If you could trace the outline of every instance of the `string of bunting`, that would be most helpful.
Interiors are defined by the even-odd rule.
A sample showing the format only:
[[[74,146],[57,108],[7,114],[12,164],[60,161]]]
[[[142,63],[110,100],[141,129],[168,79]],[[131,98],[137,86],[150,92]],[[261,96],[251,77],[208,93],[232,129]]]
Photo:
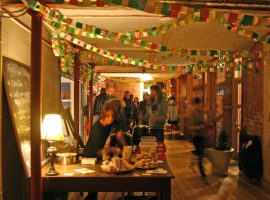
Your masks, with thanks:
[[[195,64],[184,66],[178,66],[177,68],[177,72],[182,73],[188,73],[193,72],[191,73],[206,72],[217,72],[230,71],[234,70],[235,71],[247,70],[251,70],[254,68],[254,64],[250,62],[249,63],[246,61],[242,61],[242,58],[240,57],[235,57],[235,63],[226,63],[221,60],[212,63],[208,62],[207,65],[201,66],[203,65],[195,65]],[[81,55],[85,55],[88,53],[86,52],[81,52]],[[109,63],[112,64],[116,65],[118,63],[114,62]],[[256,63],[256,67],[258,64],[259,63]]]
[[[197,62],[200,66],[204,65],[208,66],[213,65],[213,66],[217,65],[221,65],[223,66],[228,65],[233,62],[237,63],[240,58],[242,63],[242,60],[242,59],[246,59],[243,62],[246,63],[251,63],[250,57],[243,58],[239,57],[244,54],[243,53],[247,53],[246,51],[240,54],[240,53],[235,52],[232,56],[232,52],[226,51],[222,51],[218,53],[213,52],[213,54],[219,54],[219,60],[216,60],[212,61],[212,65],[209,61],[202,62],[198,60],[190,58],[189,54],[196,55],[201,54],[199,55],[203,55],[202,50],[193,50],[187,51],[189,50],[184,50],[183,49],[182,54],[178,54],[177,56],[181,56],[188,60],[192,61],[193,62]],[[116,59],[110,60],[105,59],[97,56],[90,52],[86,51],[80,51],[82,57],[87,58],[88,58],[97,62],[109,65],[117,65],[117,61],[114,60]],[[261,57],[262,57],[261,52],[253,52],[252,57],[253,58],[257,59]],[[123,65],[123,62],[118,63]],[[170,55],[171,57],[177,55]],[[231,59],[233,55],[234,59]],[[173,68],[168,68],[171,69],[175,69]],[[164,68],[163,66],[163,70],[165,70]],[[266,53],[268,52],[263,52]],[[251,65],[253,64],[248,64]],[[203,70],[206,71],[208,70]]]
[[[80,28],[85,31],[88,32],[97,34],[101,33],[104,35],[111,35],[111,37],[115,37],[116,35],[121,36],[125,36],[129,38],[138,38],[151,36],[155,36],[161,33],[164,33],[173,29],[180,26],[184,26],[186,22],[182,21],[175,21],[171,24],[159,26],[160,27],[155,27],[144,29],[137,30],[133,31],[126,31],[118,33],[115,33],[108,30],[97,27],[95,25],[91,25],[85,24],[81,22],[74,22],[73,24],[73,19],[69,18],[64,15],[58,10],[51,8],[45,6],[39,3],[40,2],[31,1],[33,3],[29,4],[30,9],[31,8],[42,13],[45,17],[49,19],[54,20],[59,23],[63,23],[68,25],[72,25],[72,23],[75,27]],[[57,27],[60,24],[56,24]]]
[[[64,76],[73,76],[74,72],[74,61],[75,53],[76,49],[75,49],[69,44],[63,40],[60,40],[57,34],[58,33],[52,32],[51,35],[52,35],[51,40],[52,40],[52,44],[53,52],[56,57],[60,57],[60,65],[61,71]],[[92,73],[90,68],[85,66],[86,65],[80,65],[81,70],[80,71],[80,80],[84,82],[90,80],[91,76],[91,72]],[[101,62],[105,60],[106,62],[105,58],[104,60],[98,60]],[[96,58],[95,57],[91,58],[96,60]],[[109,63],[105,63],[108,65],[109,65]]]
[[[161,57],[154,60],[154,62],[157,62],[171,57],[176,56],[185,57],[186,60],[189,60],[193,62],[200,62],[199,60],[195,58],[191,58],[191,56],[211,56],[215,57],[217,56],[226,58],[226,62],[229,62],[233,55],[235,54],[239,54],[244,57],[248,57],[250,53],[251,52],[243,50],[241,51],[228,51],[220,50],[222,51],[214,50],[189,50],[183,49],[179,51],[174,51],[173,53],[169,53],[166,55]],[[96,38],[95,34],[91,34],[95,36],[91,36]],[[257,52],[253,52],[253,54],[258,54]],[[106,63],[105,61],[104,63]]]
[[[231,56],[234,54],[232,53],[237,53],[237,51],[232,52],[234,51],[216,50],[188,50],[184,49],[180,50],[169,50],[168,47],[160,45],[162,50],[171,51],[167,55],[163,56],[156,60],[154,61],[158,61],[166,59],[175,56],[179,56],[183,57],[186,56],[185,60],[189,60],[191,55],[192,56],[199,56],[197,55],[204,56],[213,56],[211,57],[218,56],[222,56],[224,55]],[[68,30],[64,24],[63,27],[60,23],[49,20],[48,23],[50,25],[54,28],[58,29],[58,30],[67,32],[72,34],[81,33],[80,35],[83,36],[87,36],[91,38],[99,38],[97,34],[93,33],[88,33],[90,34],[84,33],[83,35],[83,32],[77,29],[72,27],[68,27]],[[250,51],[246,51],[242,50],[243,51],[239,51],[242,56],[248,56],[249,52]],[[140,47],[146,47],[146,46],[141,44],[146,44],[146,42],[141,40],[136,40],[140,42],[141,42]],[[150,45],[152,49],[153,46],[157,47],[158,45],[148,42],[148,48]],[[125,44],[129,42],[123,41],[124,42],[121,42]],[[193,60],[191,59],[192,61],[196,61],[195,57]]]
[[[75,49],[70,45],[63,40],[60,40],[57,33],[53,32],[51,34],[51,39],[53,52],[56,57],[60,57],[60,67],[62,72],[67,75],[71,75],[73,74],[74,62],[74,55]]]
[[[110,5],[114,4],[115,5],[120,5],[140,10],[151,13],[161,14],[165,16],[177,18],[183,18],[190,13],[194,13],[192,18],[196,21],[215,21],[217,14],[218,16],[223,15],[230,24],[236,23],[242,26],[257,25],[270,26],[270,16],[260,16],[248,14],[244,14],[232,12],[222,11],[218,11],[214,9],[199,7],[192,8],[185,6],[181,5],[181,3],[176,3],[158,2],[154,0],[105,0],[105,3]],[[42,5],[37,1],[29,0],[28,5],[31,8],[38,11],[46,12],[47,7]],[[65,17],[60,14],[57,18],[60,20],[64,20],[68,23],[73,20]],[[100,1],[97,1],[97,6],[104,6],[104,3],[100,5]],[[49,14],[53,17],[54,11]]]
[[[73,37],[69,34],[62,32],[60,32],[59,36],[74,44],[83,48],[89,51],[95,52],[95,53],[107,58],[115,61],[119,63],[127,64],[136,66],[140,67],[144,67],[143,66],[149,69],[159,70],[166,71],[167,67],[168,67],[170,71],[175,71],[175,66],[164,66],[166,65],[161,66],[154,64],[150,63],[148,60],[133,58],[127,56],[121,55],[123,54],[114,53],[110,51],[99,48],[96,47],[83,41]]]
[[[69,34],[82,36],[90,38],[101,39],[105,39],[117,42],[128,45],[131,45],[135,47],[139,47],[145,49],[160,52],[158,51],[165,52],[173,52],[178,50],[168,47],[164,45],[161,45],[139,39],[134,38],[114,32],[107,32],[99,30],[95,32],[91,32],[85,31],[79,27],[81,27],[81,25],[76,24],[76,28],[71,25],[63,24],[59,22],[54,21],[50,19],[47,19],[47,23],[55,29],[55,30],[69,33]],[[185,24],[187,23],[183,21],[179,21],[181,22],[175,23],[175,27],[179,26],[179,24]]]
[[[201,7],[195,7],[192,11],[192,8],[185,6],[181,5],[181,3],[158,2],[154,0],[104,0],[108,4],[120,5],[124,6],[129,7],[151,13],[161,14],[165,16],[177,18],[182,18],[188,14],[193,12],[193,19],[196,21],[214,21],[216,18],[216,16],[223,16],[228,19],[227,21],[232,24],[233,23],[237,23],[242,26],[257,25],[270,26],[270,16],[261,16],[242,14],[232,12],[222,11],[217,11],[216,9],[212,9]]]
[[[182,53],[181,51],[173,50],[165,46],[161,45],[159,45],[141,40],[134,40],[132,41],[130,37],[123,36],[123,37],[118,33],[112,32],[104,38],[106,39],[113,40],[117,42],[120,42],[124,44],[128,44],[133,43],[133,46],[137,47],[141,47],[146,49],[150,49],[156,51],[169,51],[171,52],[167,55],[168,59],[172,55],[178,55]],[[82,28],[83,24],[78,22],[76,24],[77,27],[72,27],[69,25],[63,25],[60,23],[51,21],[51,25],[55,28],[58,29],[62,27],[62,31],[66,31],[72,34],[76,34],[76,33],[83,36],[87,36],[91,38],[99,38],[103,36],[101,35],[97,35],[97,34],[85,31],[82,31],[81,26]],[[57,18],[59,22],[63,19],[69,19],[63,15],[59,12],[59,13],[52,10],[49,12],[49,10],[45,8],[39,10],[48,11],[43,13],[50,13],[47,15],[53,18],[56,14],[54,13],[58,13]],[[195,9],[195,11],[193,17],[195,21],[199,21],[197,17],[203,15],[202,13],[208,12],[203,10],[199,9],[199,11]],[[218,55],[213,53],[215,52],[219,52],[217,51],[211,51],[207,52],[200,51],[202,55],[206,55],[215,56]],[[255,33],[253,33],[252,36],[256,42],[256,39],[261,39],[262,37]],[[101,32],[101,29],[97,28],[99,29],[94,29],[97,33],[101,34],[102,33],[106,33],[106,29]],[[191,57],[196,51],[192,50],[190,52]],[[238,34],[242,34],[246,31],[243,30],[238,32],[240,33]],[[265,40],[270,43],[270,38],[267,39],[269,40]],[[230,18],[229,16],[230,23],[231,22],[233,22]],[[162,58],[164,59],[167,57],[163,56]],[[68,21],[73,21],[71,20],[65,20]],[[201,14],[201,15],[198,15],[198,13]],[[225,20],[221,20],[219,21],[223,21]],[[249,23],[245,23],[243,24],[247,24]],[[251,34],[247,34],[247,36],[249,35]],[[88,27],[90,27],[89,24]]]
[[[106,39],[111,40],[125,44],[132,44],[136,47],[140,47],[148,50],[150,49],[154,51],[160,51],[169,52],[167,56],[163,56],[162,59],[166,59],[166,57],[170,58],[172,54],[173,55],[177,55],[181,54],[181,50],[174,49],[163,45],[158,45],[150,42],[142,41],[144,40],[135,39],[135,40],[128,37],[119,35],[118,33],[112,32],[108,35],[107,36],[105,32],[97,32],[98,34],[90,32],[84,31],[80,28],[76,27],[72,27],[71,25],[63,24],[50,20],[46,22],[56,29],[62,31],[68,32],[68,33],[77,35],[86,36],[90,38],[102,38]],[[198,51],[201,55],[202,56],[207,56],[205,55],[212,56],[223,55],[224,53],[230,55],[232,55],[232,53],[228,51],[208,50],[200,50],[202,51]],[[258,40],[262,41],[263,37],[256,33],[252,32],[249,31],[246,37],[250,39],[250,32],[255,41]],[[230,26],[225,20],[221,19],[220,19],[219,23],[227,27],[231,27]],[[242,56],[248,56],[249,52],[250,51],[239,51]],[[191,50],[189,54],[191,56],[195,55],[194,56],[198,55],[197,51],[195,50]],[[244,35],[242,34],[246,32],[242,27],[239,32],[240,35]],[[265,39],[269,44],[270,42],[270,38],[266,39]],[[178,23],[182,24],[188,24],[183,21]],[[81,25],[78,26],[81,27]]]
[[[119,63],[125,64],[129,64],[137,66],[146,66],[143,64],[147,63],[151,65],[149,68],[153,66],[152,70],[153,69],[155,69],[165,71],[170,70],[168,71],[186,72],[190,72],[192,68],[195,72],[199,71],[204,72],[211,71],[209,72],[219,71],[223,71],[223,68],[226,68],[226,70],[232,70],[233,67],[241,64],[233,64],[238,62],[240,63],[244,63],[244,66],[248,65],[250,70],[254,67],[253,66],[252,60],[244,60],[243,62],[243,59],[239,54],[235,56],[235,58],[234,63],[231,63],[231,60],[227,60],[224,58],[210,62],[211,61],[205,61],[205,62],[197,60],[197,64],[193,64],[184,66],[168,66],[164,65],[160,66],[159,65],[151,64],[148,61],[139,59],[133,59],[120,54],[115,54],[111,52],[101,49],[94,47],[93,46],[75,38],[72,38],[72,36],[68,34],[66,34],[62,32],[60,37],[66,39],[74,44],[75,44],[92,51],[100,55],[113,60]],[[246,70],[247,67],[242,68]]]
[[[226,29],[232,32],[238,33],[241,36],[250,39],[252,39],[257,42],[257,41],[264,42],[268,44],[270,44],[270,37],[264,37],[257,33],[252,31],[246,30],[240,26],[231,24],[225,20],[224,19],[220,19],[219,22],[219,24],[223,25]]]
[[[80,51],[80,56],[82,59],[83,60],[91,60],[96,62],[97,63],[104,65],[119,65],[119,63],[114,60],[110,60],[110,59],[103,58],[90,52],[86,51]]]
[[[270,16],[255,16],[230,12],[219,11],[222,13],[224,21],[226,21],[230,24],[235,24],[240,23],[238,24],[242,26],[255,25],[261,25],[270,26]],[[73,20],[65,16],[57,10],[49,8],[43,5],[36,1],[30,1],[28,6],[33,9],[40,12],[46,16],[51,19],[56,18],[58,22],[64,22],[68,24],[71,24]],[[214,21],[216,18],[216,10],[212,10],[208,8],[204,8],[194,7],[193,20],[196,21]],[[166,16],[166,13],[174,13],[176,11],[181,14],[185,14],[185,18],[189,12],[190,8],[176,4],[162,3],[162,7],[159,11],[165,11],[160,13]],[[157,28],[156,27],[146,30],[131,32],[116,33],[116,35],[120,35],[120,40],[122,36],[126,36],[130,38],[133,36],[136,38],[145,37],[157,34],[157,30],[164,31],[162,28]],[[96,33],[106,33],[111,32],[104,29],[97,28],[96,26],[84,24],[80,22],[76,22],[74,26],[81,28],[85,27],[86,32],[89,31]],[[128,0],[131,2],[126,5],[123,0],[124,6],[132,7],[134,2],[140,2],[138,5],[143,2],[147,4],[148,1],[150,2],[153,0],[144,1],[141,2],[137,0]],[[174,24],[166,26],[163,28],[170,30],[171,27],[177,27],[177,21]],[[112,2],[118,5],[122,2],[121,0],[113,0]],[[269,45],[270,39],[269,38],[266,40]],[[184,20],[181,20],[185,26]],[[115,33],[110,36],[114,37]],[[253,33],[256,35],[259,33]],[[165,12],[166,10],[169,12]]]
[[[140,58],[139,60],[139,67],[140,65]],[[172,66],[172,69],[176,67],[174,66]],[[163,68],[165,67],[167,66],[163,66]],[[119,60],[118,62],[120,62]],[[137,60],[138,60],[138,59],[137,58]],[[132,64],[132,63],[131,62],[131,64]]]

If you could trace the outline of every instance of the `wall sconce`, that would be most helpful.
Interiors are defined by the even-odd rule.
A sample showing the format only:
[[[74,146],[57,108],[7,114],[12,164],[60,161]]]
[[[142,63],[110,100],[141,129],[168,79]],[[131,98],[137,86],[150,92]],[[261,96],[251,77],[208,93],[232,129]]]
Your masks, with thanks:
[[[60,141],[64,140],[64,137],[62,127],[62,123],[61,116],[57,114],[47,114],[47,116],[46,114],[42,123],[41,130],[41,138],[42,140],[46,140],[48,141],[50,145],[48,149],[47,150],[47,156],[48,154],[51,158],[51,166],[49,170],[46,174],[48,176],[52,176],[60,174],[55,170],[54,166],[54,162],[57,151],[56,147],[53,146],[54,142],[56,141]]]

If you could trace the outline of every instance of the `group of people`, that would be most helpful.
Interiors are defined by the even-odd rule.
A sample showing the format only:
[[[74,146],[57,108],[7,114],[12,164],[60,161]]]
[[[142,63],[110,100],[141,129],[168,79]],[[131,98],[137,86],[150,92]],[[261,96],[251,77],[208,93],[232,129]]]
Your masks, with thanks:
[[[124,134],[133,119],[132,112],[132,103],[129,92],[125,92],[123,99],[111,98],[106,98],[106,90],[104,87],[96,98],[94,104],[94,116],[95,121],[90,131],[88,140],[85,146],[84,153],[84,157],[96,157],[101,160],[104,155],[121,155],[122,147],[128,144],[125,139]],[[150,86],[150,95],[144,94],[144,100],[138,105],[138,112],[137,117],[138,123],[144,123],[148,124],[150,131],[150,135],[157,137],[157,141],[164,141],[164,127],[167,117],[167,111],[168,109],[167,102],[161,90],[161,87],[157,85]],[[97,192],[90,192],[86,198],[87,199],[97,199]]]
[[[136,116],[135,118],[132,98],[130,98],[130,92],[125,91],[123,99],[113,98],[108,98],[106,94],[106,89],[102,88],[99,95],[96,98],[94,104],[94,120],[84,152],[84,157],[95,157],[102,159],[103,154],[110,155],[115,154],[120,155],[122,149],[127,143],[124,135],[133,120],[137,124],[141,124],[148,125],[149,129],[149,134],[156,137],[158,141],[164,141],[164,126],[168,118],[168,103],[175,106],[175,99],[170,99],[173,101],[167,101],[159,85],[154,85],[150,87],[150,94],[145,93],[141,102],[136,102]],[[202,107],[202,102],[200,98],[196,97],[192,102],[193,108],[189,117],[189,129],[192,133],[193,137],[193,141],[195,148],[195,154],[198,155],[198,161],[200,172],[202,177],[205,178],[206,176],[202,163],[203,151],[204,147],[205,129],[208,126],[205,121],[204,113]],[[97,194],[95,193],[90,193],[86,199],[97,199]]]
[[[122,111],[120,112],[124,125],[124,132],[128,132],[128,130],[136,125],[149,125],[149,118],[150,116],[148,112],[151,104],[154,113],[158,107],[156,106],[159,104],[163,106],[163,109],[168,106],[166,99],[163,94],[160,85],[154,85],[150,88],[151,94],[144,93],[143,100],[139,102],[139,98],[134,96],[128,91],[124,91],[123,101],[124,105]],[[106,89],[101,87],[100,93],[95,99],[93,107],[94,112],[93,125],[98,120],[100,116],[101,108],[105,103],[114,98],[109,97],[106,93]],[[166,115],[168,115],[168,109],[165,109]],[[164,111],[162,116],[164,119]]]
[[[113,98],[108,98],[106,94],[106,89],[102,88],[99,95],[96,98],[94,102],[94,118],[93,123],[85,149],[85,156],[90,157],[101,156],[101,150],[111,151],[112,150],[111,146],[116,146],[121,147],[127,144],[123,136],[123,133],[128,131],[133,120],[137,124],[141,124],[148,125],[150,130],[150,135],[156,136],[158,141],[164,141],[164,125],[167,119],[168,105],[159,85],[154,85],[150,87],[150,94],[144,94],[144,98],[142,102],[137,101],[137,104],[133,103],[132,98],[130,98],[130,92],[125,91],[123,99]],[[113,134],[116,140],[111,142]],[[134,112],[136,112],[136,117],[134,117]]]

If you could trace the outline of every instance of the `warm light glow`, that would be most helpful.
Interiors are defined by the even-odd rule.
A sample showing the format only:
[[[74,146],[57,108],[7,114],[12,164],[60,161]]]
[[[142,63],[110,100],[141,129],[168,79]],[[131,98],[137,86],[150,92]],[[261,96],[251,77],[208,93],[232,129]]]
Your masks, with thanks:
[[[42,123],[41,130],[41,139],[51,141],[60,141],[64,140],[64,137],[62,127],[62,123],[61,116],[57,114],[46,114]]]
[[[147,73],[102,73],[103,76],[108,77],[116,77],[129,78],[127,77],[134,78],[140,78],[141,81],[144,81],[153,80],[153,78],[151,74]]]
[[[153,76],[152,78],[151,74],[140,74],[140,76],[139,76],[142,82],[143,81],[153,80]]]

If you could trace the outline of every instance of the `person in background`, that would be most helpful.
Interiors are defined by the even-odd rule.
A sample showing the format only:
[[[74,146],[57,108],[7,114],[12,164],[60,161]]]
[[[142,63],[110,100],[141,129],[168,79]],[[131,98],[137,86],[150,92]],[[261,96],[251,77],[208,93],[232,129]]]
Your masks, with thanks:
[[[200,171],[201,177],[204,182],[206,181],[206,174],[203,165],[204,146],[206,131],[206,126],[204,118],[204,114],[201,100],[199,97],[195,97],[191,102],[192,108],[189,118],[189,130],[191,133],[193,141],[193,144],[195,148],[195,153],[198,157],[198,166]]]
[[[157,140],[158,141],[163,142],[164,140],[164,126],[167,118],[168,108],[167,102],[163,96],[161,89],[159,85],[154,85],[150,87],[151,94],[150,95],[150,106],[145,116],[144,115],[144,120],[148,118],[148,122],[150,130],[150,135],[155,136],[156,136]]]
[[[150,106],[150,95],[148,93],[144,93],[143,95],[143,99],[139,104],[138,114],[139,124],[146,125],[148,125],[148,120],[142,120],[146,118],[144,117],[146,114]]]
[[[100,90],[100,94],[97,96],[96,97],[94,103],[93,109],[94,113],[93,120],[93,124],[95,124],[95,122],[99,119],[100,115],[101,109],[108,97],[106,93],[106,88],[101,88]]]
[[[139,98],[137,97],[135,97],[133,102],[135,102],[133,103],[137,106],[139,106]]]
[[[124,109],[125,123],[124,121],[125,126],[125,130],[123,131],[127,131],[129,130],[129,126],[131,122],[132,118],[132,102],[130,100],[130,93],[129,91],[125,91],[123,99],[126,105],[126,107]]]
[[[131,103],[131,118],[130,122],[131,120],[130,127],[134,127],[133,126],[135,122],[134,123],[135,109],[135,105],[133,99],[134,101],[134,95],[132,94],[130,94],[130,98],[129,99]]]
[[[139,113],[139,98],[137,97],[135,97],[133,101],[133,107],[134,105],[133,110],[133,117],[135,125],[138,125],[139,123],[138,115]]]

